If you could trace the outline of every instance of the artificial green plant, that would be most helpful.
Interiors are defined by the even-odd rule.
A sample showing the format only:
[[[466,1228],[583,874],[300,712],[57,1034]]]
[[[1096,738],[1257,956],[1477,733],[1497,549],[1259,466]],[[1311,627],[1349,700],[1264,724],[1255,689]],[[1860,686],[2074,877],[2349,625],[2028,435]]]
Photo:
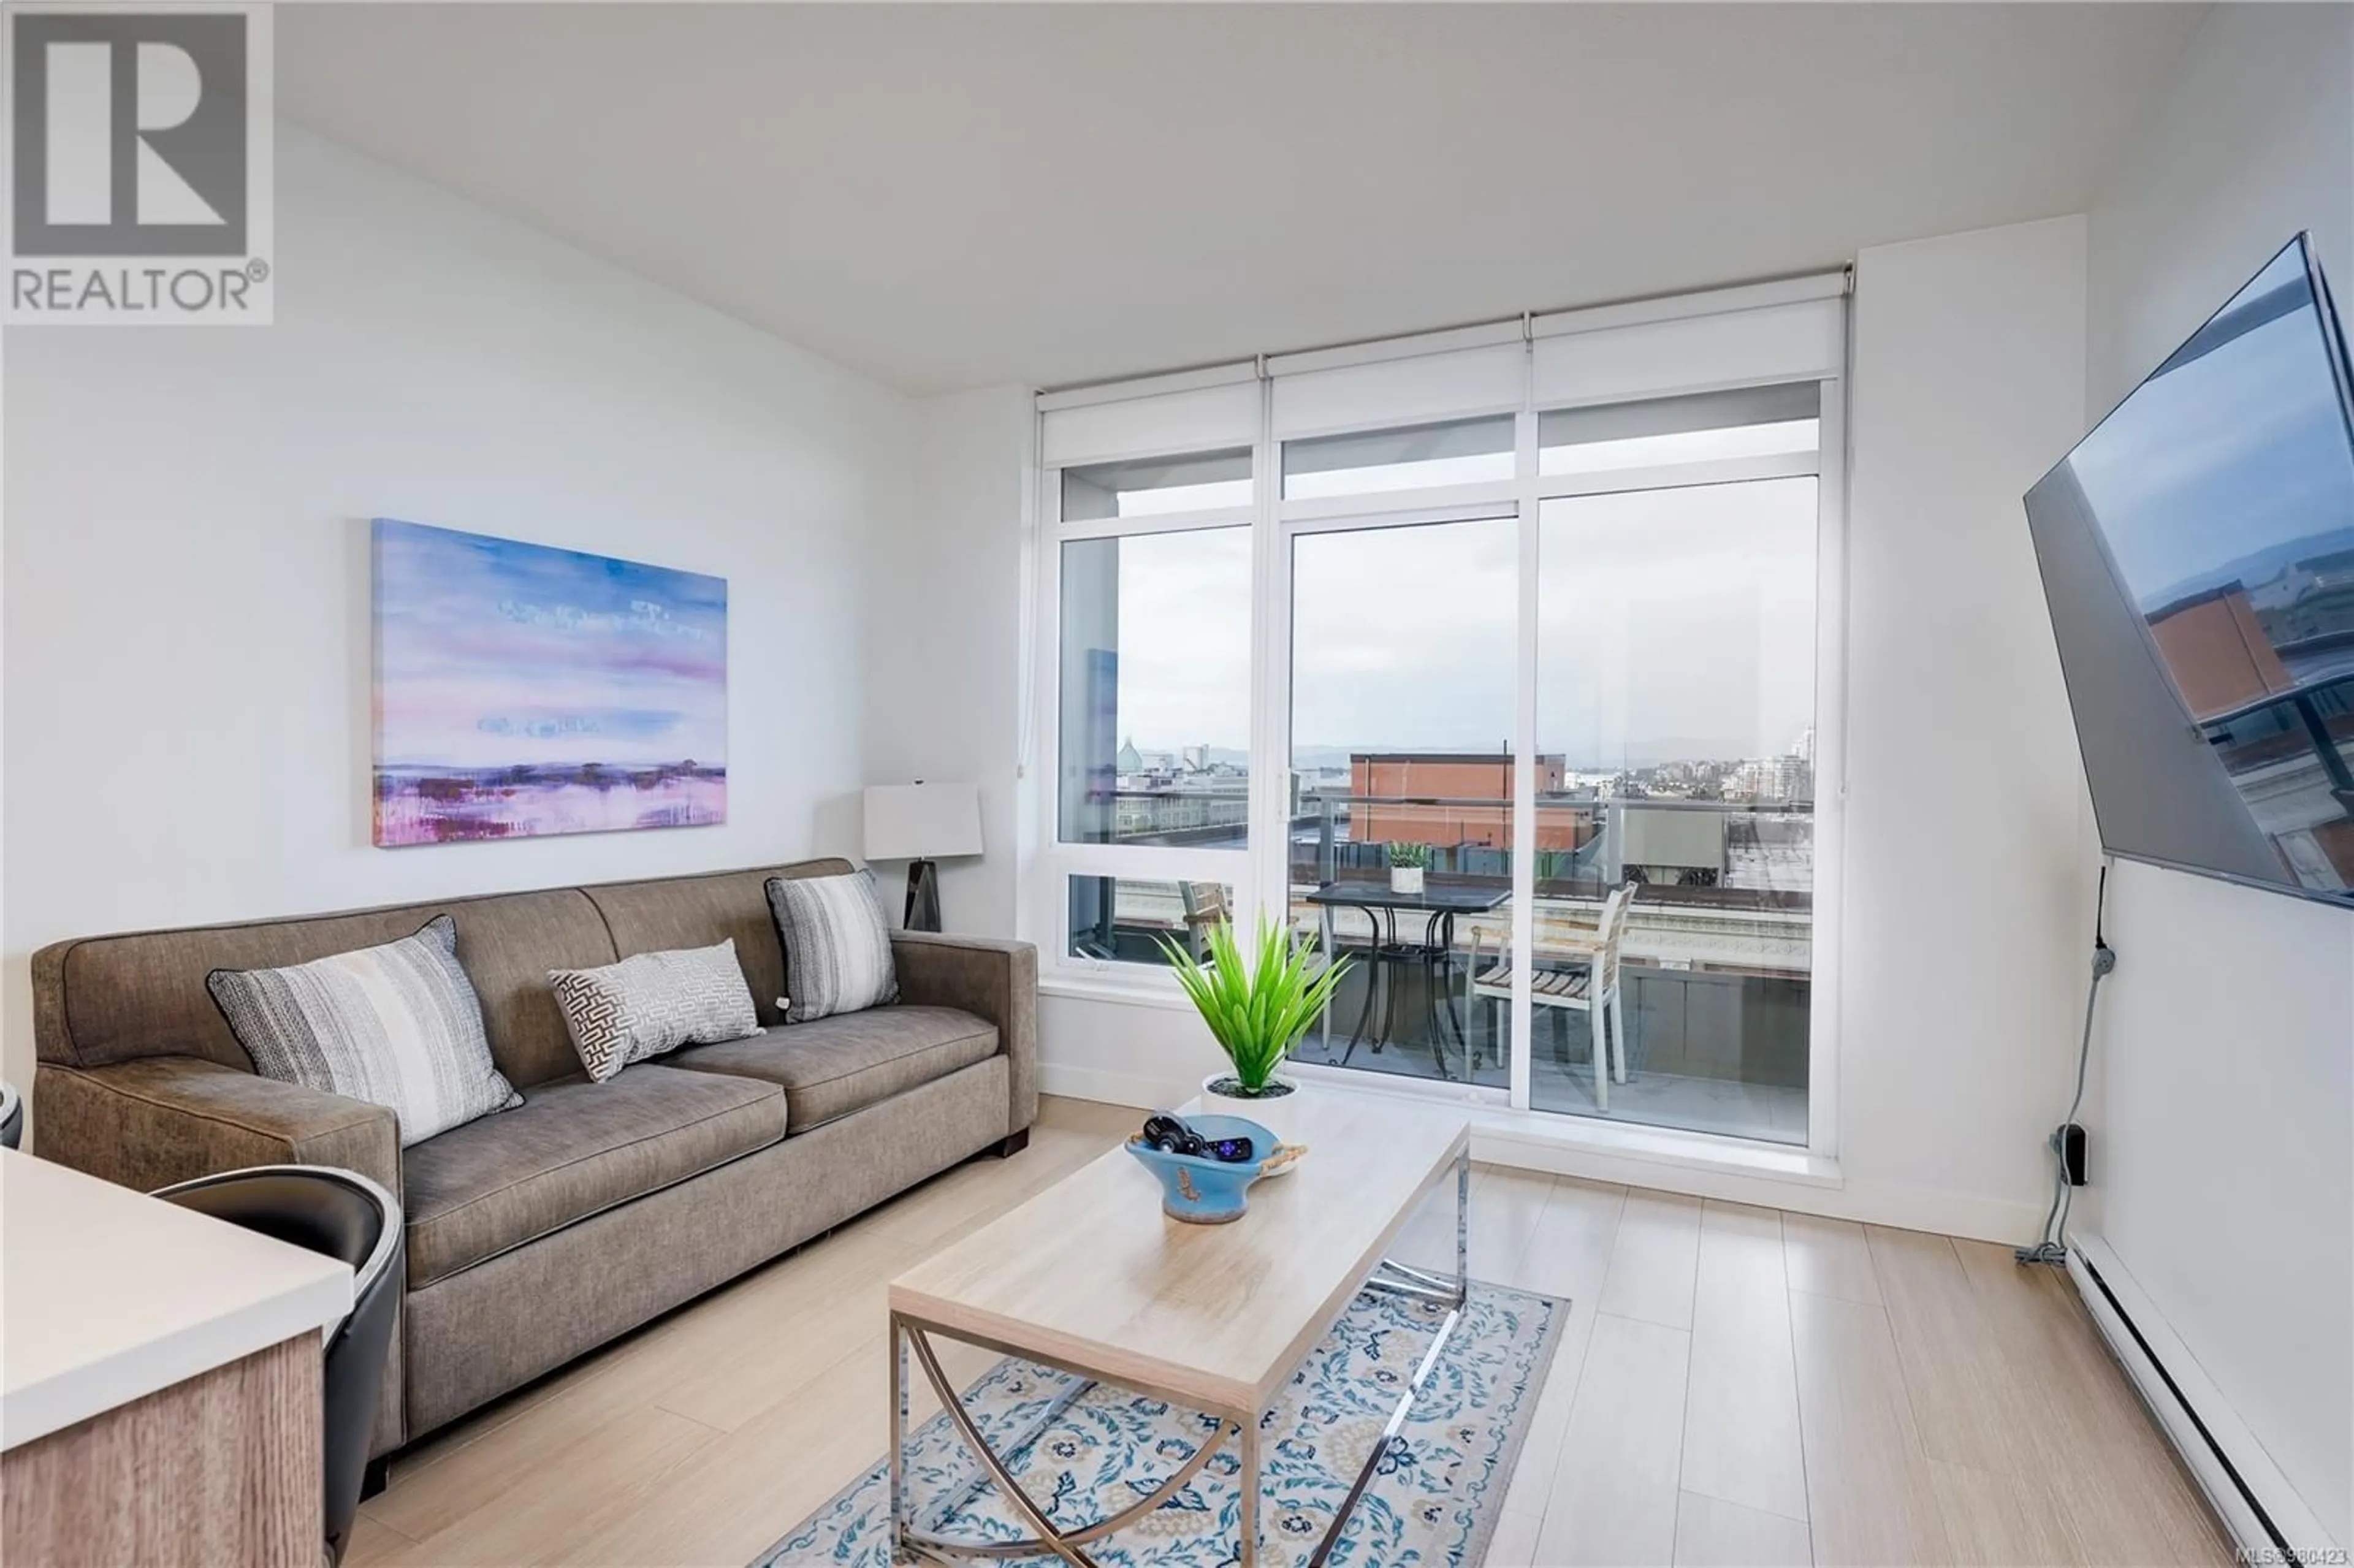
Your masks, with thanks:
[[[1346,959],[1318,970],[1313,945],[1261,917],[1255,939],[1255,960],[1247,962],[1231,922],[1223,918],[1207,931],[1207,959],[1199,961],[1185,948],[1163,937],[1160,943],[1175,974],[1228,1058],[1242,1098],[1263,1096],[1285,1058],[1329,1003],[1348,967]]]

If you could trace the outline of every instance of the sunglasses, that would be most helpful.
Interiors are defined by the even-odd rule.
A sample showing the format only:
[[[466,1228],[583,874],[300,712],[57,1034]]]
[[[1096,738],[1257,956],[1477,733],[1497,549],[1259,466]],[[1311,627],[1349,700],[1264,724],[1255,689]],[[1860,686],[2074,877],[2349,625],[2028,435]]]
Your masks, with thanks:
[[[1146,1120],[1141,1134],[1147,1145],[1165,1152],[1229,1163],[1246,1163],[1255,1159],[1254,1140],[1247,1137],[1210,1139],[1203,1137],[1179,1118],[1161,1112]]]

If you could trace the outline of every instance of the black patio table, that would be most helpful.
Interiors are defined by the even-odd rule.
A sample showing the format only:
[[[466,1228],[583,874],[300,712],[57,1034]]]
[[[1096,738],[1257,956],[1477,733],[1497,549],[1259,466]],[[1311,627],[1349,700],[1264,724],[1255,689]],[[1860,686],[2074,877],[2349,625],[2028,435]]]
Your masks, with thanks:
[[[1469,1075],[1469,1047],[1462,1017],[1454,1012],[1451,978],[1454,924],[1458,916],[1490,913],[1510,900],[1510,888],[1484,879],[1426,877],[1420,893],[1395,892],[1386,878],[1342,878],[1323,884],[1305,898],[1321,910],[1322,939],[1328,963],[1335,954],[1331,911],[1339,906],[1363,910],[1374,932],[1365,1001],[1341,1062],[1345,1066],[1366,1033],[1378,995],[1383,999],[1383,1031],[1372,1048],[1377,1053],[1396,1036],[1396,972],[1406,968],[1421,968],[1426,980],[1433,1057],[1442,1078],[1453,1078],[1445,1059],[1446,1025],[1451,1022]],[[1396,931],[1400,915],[1424,916],[1422,941],[1401,941]],[[1325,1054],[1330,1059],[1330,1008],[1322,1028]]]

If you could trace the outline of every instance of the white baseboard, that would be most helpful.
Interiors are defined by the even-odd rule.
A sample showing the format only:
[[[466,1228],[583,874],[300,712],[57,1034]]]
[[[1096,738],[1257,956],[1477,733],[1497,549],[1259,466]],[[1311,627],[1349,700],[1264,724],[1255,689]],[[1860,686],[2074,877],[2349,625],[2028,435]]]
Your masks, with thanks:
[[[1564,1124],[1541,1141],[1515,1131],[1474,1129],[1473,1156],[1482,1161],[1675,1193],[2012,1245],[2036,1233],[2044,1214],[2039,1205],[1857,1178],[1841,1171],[1837,1161],[1700,1136],[1693,1140],[1717,1149],[1675,1154],[1630,1153],[1605,1146],[1601,1138],[1621,1130],[1606,1124],[1588,1131],[1575,1118],[1548,1118]]]
[[[2343,1545],[2330,1537],[2155,1304],[2100,1235],[2086,1233],[2070,1237],[2069,1272],[2089,1311],[2136,1388],[2241,1548],[2243,1562],[2344,1562]]]
[[[1474,1158],[1484,1162],[1707,1198],[2011,1245],[2034,1237],[2044,1217],[2041,1201],[2016,1202],[1855,1178],[1808,1152],[1690,1135],[1472,1107]],[[1044,1093],[1149,1109],[1182,1105],[1198,1092],[1198,1077],[1132,1074],[1074,1064],[1041,1061],[1040,1082]]]

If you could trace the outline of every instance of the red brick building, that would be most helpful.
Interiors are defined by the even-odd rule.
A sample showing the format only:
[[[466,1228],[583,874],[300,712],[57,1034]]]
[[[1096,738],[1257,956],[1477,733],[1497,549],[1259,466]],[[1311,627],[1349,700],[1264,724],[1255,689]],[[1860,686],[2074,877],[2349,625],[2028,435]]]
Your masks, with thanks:
[[[1469,845],[1507,849],[1511,846],[1512,758],[1501,754],[1385,753],[1352,755],[1351,793],[1360,803],[1352,807],[1352,838],[1360,842],[1420,842],[1441,846]],[[1542,804],[1538,819],[1537,849],[1573,851],[1594,833],[1594,808],[1589,801],[1572,805]],[[1535,783],[1540,800],[1562,789],[1565,771],[1560,756],[1535,758]],[[1386,803],[1402,800],[1443,801],[1431,805]]]

